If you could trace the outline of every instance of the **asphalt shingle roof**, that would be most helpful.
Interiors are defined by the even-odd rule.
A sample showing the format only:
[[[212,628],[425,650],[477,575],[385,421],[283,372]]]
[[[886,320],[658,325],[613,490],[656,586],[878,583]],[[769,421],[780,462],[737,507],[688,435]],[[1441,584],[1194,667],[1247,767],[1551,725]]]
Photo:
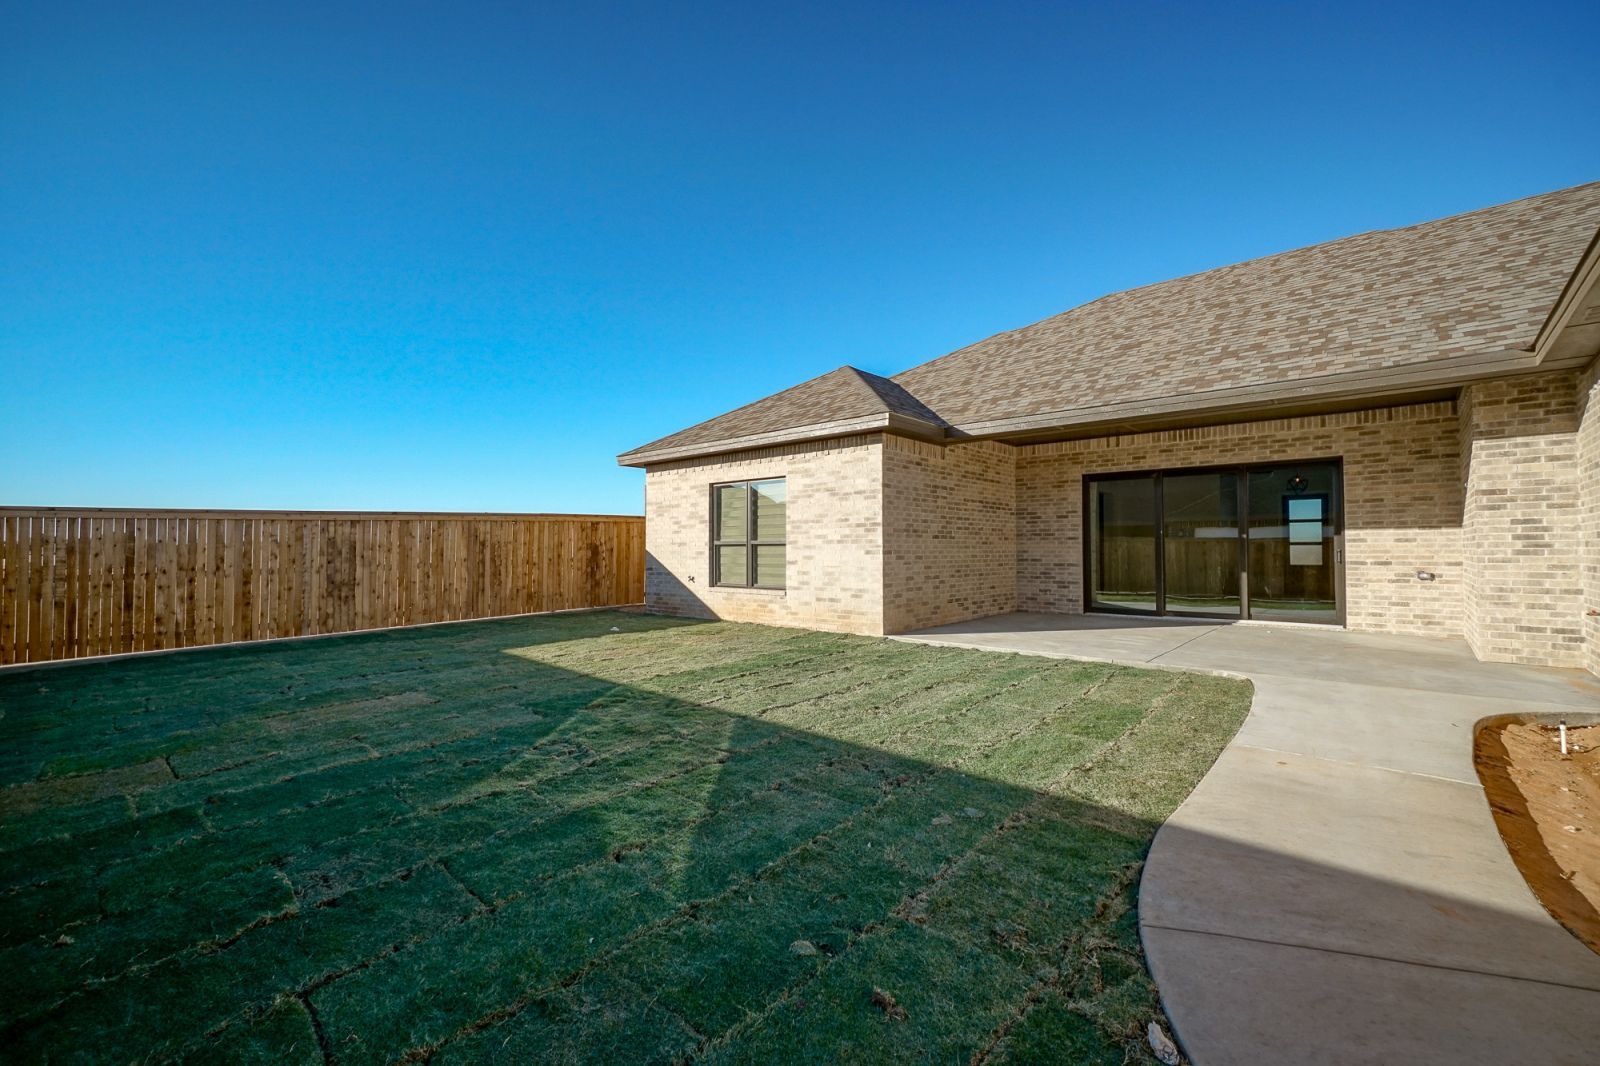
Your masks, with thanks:
[[[1021,329],[1000,334],[895,376],[898,381],[954,425],[1093,407],[1109,402],[1197,394],[1213,390],[1440,360],[1472,353],[1528,347],[1600,223],[1599,182],[1433,222],[1354,236],[1104,297]]]
[[[1001,333],[886,379],[845,367],[628,453],[626,461],[649,455],[893,412],[957,432],[1002,419],[1080,414],[1113,403],[1186,397],[1203,406],[1207,393],[1404,366],[1424,366],[1467,355],[1528,348],[1600,224],[1600,181],[1432,222],[1354,236],[1113,294],[1020,329]]]
[[[883,425],[892,416],[927,424],[930,436],[940,436],[947,426],[904,387],[891,380],[847,365],[775,394],[660,439],[626,454],[679,451],[693,446],[742,439],[787,429],[824,425]]]

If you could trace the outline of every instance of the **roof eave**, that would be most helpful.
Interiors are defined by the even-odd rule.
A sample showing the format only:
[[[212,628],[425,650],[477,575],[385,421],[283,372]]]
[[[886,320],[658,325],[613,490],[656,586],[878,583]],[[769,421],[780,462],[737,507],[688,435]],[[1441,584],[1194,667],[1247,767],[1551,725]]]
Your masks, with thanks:
[[[866,433],[890,433],[930,441],[942,441],[947,437],[945,428],[910,416],[889,412],[716,440],[663,448],[647,446],[620,454],[617,458],[618,466],[646,467],[674,461],[740,452],[787,444],[811,442]]]
[[[1513,349],[1486,352],[1423,364],[1414,363],[1373,370],[1141,400],[970,422],[957,422],[952,434],[977,439],[1004,439],[1010,437],[1035,436],[1057,430],[1080,432],[1097,424],[1124,426],[1154,419],[1225,417],[1259,414],[1271,417],[1284,407],[1315,402],[1338,402],[1369,398],[1379,400],[1458,387],[1472,381],[1577,365],[1574,359],[1548,360],[1542,364],[1533,352]]]
[[[1600,349],[1600,228],[1597,229],[1579,263],[1552,307],[1533,344],[1533,351],[1538,362],[1577,356],[1592,358]]]

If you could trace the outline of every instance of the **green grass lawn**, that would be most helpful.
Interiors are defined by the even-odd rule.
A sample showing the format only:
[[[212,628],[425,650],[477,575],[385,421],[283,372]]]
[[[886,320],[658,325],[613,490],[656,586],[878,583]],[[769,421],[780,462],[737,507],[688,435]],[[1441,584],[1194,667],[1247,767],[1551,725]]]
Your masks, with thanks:
[[[1247,713],[1248,685],[1228,680],[746,625],[697,623],[609,612],[494,621],[0,673],[0,1044],[8,1061],[102,1060],[544,1062],[1143,1061],[1143,1027],[1160,1009],[1141,956],[1133,910],[1139,869],[1156,826],[1193,787]]]

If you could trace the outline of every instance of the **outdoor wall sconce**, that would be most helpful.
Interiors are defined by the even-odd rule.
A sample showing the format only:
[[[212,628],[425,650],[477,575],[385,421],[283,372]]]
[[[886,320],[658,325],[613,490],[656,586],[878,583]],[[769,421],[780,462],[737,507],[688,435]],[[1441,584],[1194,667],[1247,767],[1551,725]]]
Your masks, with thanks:
[[[1424,570],[1416,570],[1415,575],[1419,581],[1432,581],[1436,580],[1436,573]]]

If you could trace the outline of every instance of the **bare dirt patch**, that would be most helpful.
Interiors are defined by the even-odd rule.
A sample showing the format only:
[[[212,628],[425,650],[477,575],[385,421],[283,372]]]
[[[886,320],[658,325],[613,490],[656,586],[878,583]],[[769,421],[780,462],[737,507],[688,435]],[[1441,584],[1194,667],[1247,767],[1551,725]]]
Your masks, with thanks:
[[[1568,754],[1561,755],[1557,725],[1511,719],[1481,726],[1475,740],[1475,762],[1499,830],[1512,857],[1537,898],[1554,917],[1590,947],[1600,953],[1600,723],[1567,727]]]

